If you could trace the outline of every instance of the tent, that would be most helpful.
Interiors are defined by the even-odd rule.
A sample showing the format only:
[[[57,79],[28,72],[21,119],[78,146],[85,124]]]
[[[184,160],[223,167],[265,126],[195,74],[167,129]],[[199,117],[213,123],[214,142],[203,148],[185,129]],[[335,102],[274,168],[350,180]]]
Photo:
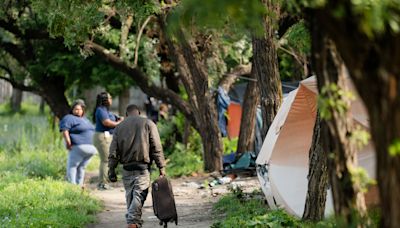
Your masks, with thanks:
[[[232,138],[239,136],[241,116],[242,114],[242,106],[246,89],[247,83],[241,83],[233,86],[230,90],[228,94],[230,101],[228,104],[227,109],[228,120],[227,121],[227,134]],[[282,92],[284,96],[298,87],[299,82],[282,82]],[[259,116],[261,119],[261,110],[259,110]]]
[[[218,123],[223,137],[227,136],[230,138],[234,138],[239,136],[240,127],[242,112],[242,106],[248,82],[233,85],[228,94],[222,87],[218,88],[217,104],[218,116]],[[224,165],[229,165],[228,169],[236,169],[247,168],[250,166],[255,170],[255,163],[254,161],[257,156],[259,151],[261,150],[262,142],[261,132],[262,124],[261,108],[258,106],[256,114],[255,132],[254,147],[254,151],[247,151],[252,154],[244,153],[242,157],[237,162],[235,156],[236,151],[231,154],[224,156],[223,161]],[[297,88],[299,82],[282,82],[282,91],[285,96],[291,91]],[[235,162],[240,164],[230,165]]]
[[[315,77],[311,77],[300,82],[299,88],[291,92],[286,97],[273,122],[270,127],[259,154],[256,160],[257,167],[257,173],[261,186],[269,205],[273,208],[282,207],[291,214],[301,217],[304,210],[308,181],[307,179],[309,150],[312,142],[313,128],[315,123],[317,108],[317,87]],[[375,178],[375,160],[373,147],[370,143],[362,149],[358,155],[358,161],[359,165],[365,168],[370,177]],[[369,129],[367,113],[360,99],[357,99],[351,103],[351,112],[355,122],[364,128]],[[330,214],[333,210],[331,191],[328,192],[325,214]],[[347,83],[348,87],[355,92],[349,79]]]

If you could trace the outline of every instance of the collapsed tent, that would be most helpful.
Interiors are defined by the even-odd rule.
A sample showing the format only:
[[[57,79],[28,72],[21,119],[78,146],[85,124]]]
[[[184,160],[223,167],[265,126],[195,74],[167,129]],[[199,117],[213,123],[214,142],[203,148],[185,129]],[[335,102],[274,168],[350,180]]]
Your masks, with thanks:
[[[258,177],[263,191],[271,208],[283,207],[287,211],[292,214],[301,217],[303,213],[305,204],[308,182],[307,178],[309,166],[308,162],[309,154],[309,150],[312,142],[313,130],[316,118],[317,106],[317,88],[315,76],[301,81],[298,89],[291,92],[284,100],[270,128],[264,141],[260,152],[256,160]],[[370,177],[375,178],[375,160],[373,147],[370,143],[361,150],[358,154],[358,163],[361,167],[365,168]],[[365,109],[360,99],[355,99],[351,105],[351,112],[355,122],[366,129],[368,129],[368,117]],[[331,193],[329,190],[327,198],[325,214],[330,214],[333,210],[333,206]],[[350,90],[355,92],[349,79],[347,84]]]

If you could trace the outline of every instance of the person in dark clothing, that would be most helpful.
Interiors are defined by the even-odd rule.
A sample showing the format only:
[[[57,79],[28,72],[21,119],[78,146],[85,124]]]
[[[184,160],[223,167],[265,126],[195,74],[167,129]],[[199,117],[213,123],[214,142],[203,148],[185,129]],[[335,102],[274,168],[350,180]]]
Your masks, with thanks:
[[[96,104],[93,114],[93,119],[95,122],[95,133],[93,139],[94,144],[97,149],[99,153],[100,160],[99,171],[99,182],[97,186],[98,190],[108,190],[112,188],[108,184],[108,180],[107,176],[108,170],[108,160],[110,145],[112,140],[114,128],[123,120],[117,116],[109,111],[110,107],[112,103],[112,98],[110,94],[106,92],[102,92],[97,95]]]
[[[165,161],[161,142],[157,128],[154,122],[146,118],[140,116],[139,108],[132,104],[127,107],[125,120],[115,128],[109,154],[109,173],[108,173],[110,181],[116,182],[117,180],[115,169],[120,162],[123,166],[122,178],[126,194],[126,201],[127,207],[126,220],[129,228],[134,228],[141,227],[143,222],[141,218],[143,204],[146,199],[150,185],[150,175],[149,168],[153,160],[159,169],[160,176],[166,175],[165,166]]]

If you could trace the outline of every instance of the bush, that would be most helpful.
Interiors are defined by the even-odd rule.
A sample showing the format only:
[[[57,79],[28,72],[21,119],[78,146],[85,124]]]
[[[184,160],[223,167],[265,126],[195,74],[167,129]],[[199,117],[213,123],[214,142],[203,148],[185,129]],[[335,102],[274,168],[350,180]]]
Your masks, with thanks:
[[[200,155],[192,151],[185,149],[184,145],[180,143],[176,143],[174,151],[168,158],[167,168],[167,172],[168,176],[175,177],[189,175],[193,173],[202,172],[203,170],[203,161]]]

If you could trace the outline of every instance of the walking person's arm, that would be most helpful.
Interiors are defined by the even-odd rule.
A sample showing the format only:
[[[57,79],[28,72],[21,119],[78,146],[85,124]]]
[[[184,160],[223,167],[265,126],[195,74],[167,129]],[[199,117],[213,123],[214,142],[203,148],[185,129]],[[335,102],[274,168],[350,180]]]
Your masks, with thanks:
[[[149,121],[149,131],[150,129],[149,136],[149,141],[150,155],[152,159],[153,160],[154,160],[160,172],[160,176],[164,176],[166,175],[166,171],[165,167],[166,165],[160,138],[158,130],[156,125],[151,121]]]
[[[115,128],[119,123],[123,121],[123,119],[119,119],[118,121],[114,121],[109,119],[104,119],[102,122],[103,125],[110,128]]]

